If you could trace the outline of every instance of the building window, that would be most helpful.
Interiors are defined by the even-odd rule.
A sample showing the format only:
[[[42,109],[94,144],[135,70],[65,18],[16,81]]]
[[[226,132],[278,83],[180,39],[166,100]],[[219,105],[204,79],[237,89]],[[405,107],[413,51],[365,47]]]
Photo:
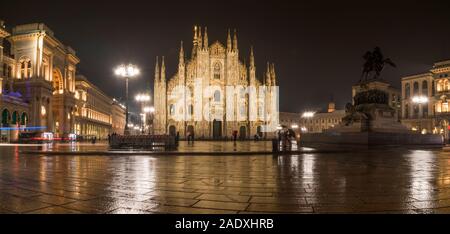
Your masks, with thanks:
[[[413,110],[414,118],[418,118],[419,116],[419,106],[417,105],[413,105]]]
[[[442,79],[438,81],[437,84],[437,91],[439,92],[444,91],[448,91],[449,87],[449,84],[448,79]]]
[[[448,112],[448,102],[443,102],[442,105],[442,112]]]
[[[427,117],[428,115],[428,105],[426,104],[422,106],[423,116],[423,117]]]
[[[218,90],[217,89],[214,93],[214,101],[216,102],[220,102],[220,97],[221,99],[220,95],[220,91]]]
[[[221,70],[219,62],[218,64],[217,62],[214,66],[214,71],[213,73],[214,79],[220,79],[220,74]]]
[[[428,83],[425,79],[422,83],[422,95],[427,96],[428,96]]]
[[[413,94],[414,96],[419,94],[419,83],[418,82],[414,82],[413,87]]]
[[[30,59],[28,58],[23,58],[19,60],[20,62],[20,78],[30,78],[32,75],[32,64]]]
[[[410,97],[410,85],[411,84],[407,83],[405,85],[405,99],[409,99]]]
[[[173,104],[171,104],[169,110],[170,115],[174,115],[175,111],[175,108]]]

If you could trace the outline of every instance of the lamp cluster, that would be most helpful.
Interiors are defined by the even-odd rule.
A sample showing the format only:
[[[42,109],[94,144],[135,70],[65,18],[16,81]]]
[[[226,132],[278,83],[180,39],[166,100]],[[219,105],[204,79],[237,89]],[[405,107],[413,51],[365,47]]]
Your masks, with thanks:
[[[140,74],[140,70],[136,66],[132,64],[127,64],[129,65],[122,65],[118,66],[115,70],[115,74],[118,76],[127,77],[132,77],[136,76]]]

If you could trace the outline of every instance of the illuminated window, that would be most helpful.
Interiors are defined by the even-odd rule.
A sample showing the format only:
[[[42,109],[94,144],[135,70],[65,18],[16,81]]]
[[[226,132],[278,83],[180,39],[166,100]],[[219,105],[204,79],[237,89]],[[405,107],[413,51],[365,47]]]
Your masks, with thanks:
[[[221,99],[220,95],[220,91],[216,90],[214,93],[214,101],[216,102],[220,102],[220,97]]]
[[[42,105],[41,108],[41,115],[44,116],[46,115],[46,110],[45,106]]]
[[[214,79],[220,79],[220,72],[221,70],[219,62],[218,64],[217,62],[214,66],[214,71],[213,73]]]
[[[173,104],[171,104],[169,110],[170,115],[174,115],[175,111],[175,108]]]
[[[20,78],[24,78],[26,77],[26,73],[24,72],[26,72],[25,67],[26,66],[25,61],[22,61],[20,65]]]
[[[442,112],[448,112],[448,102],[443,102],[442,105]]]

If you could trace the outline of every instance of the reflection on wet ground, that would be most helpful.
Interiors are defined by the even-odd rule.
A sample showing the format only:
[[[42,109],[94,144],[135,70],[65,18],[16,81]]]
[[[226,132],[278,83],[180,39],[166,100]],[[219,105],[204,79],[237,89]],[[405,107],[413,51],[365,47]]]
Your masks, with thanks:
[[[264,151],[271,151],[272,149],[271,141],[238,141],[235,143],[231,141],[196,141],[193,143],[189,143],[186,141],[180,141],[178,146],[177,151],[182,152],[222,152],[226,151],[230,152],[237,151],[235,152]],[[90,143],[75,143],[53,144],[29,145],[26,150],[54,151],[59,151],[57,152],[66,151],[76,152],[81,151],[106,151],[110,150],[110,149],[106,141],[94,144]]]
[[[322,154],[316,153],[287,156],[144,156],[68,156],[20,155],[25,146],[0,146],[0,213],[259,213],[331,213],[335,212],[352,213],[450,213],[450,152],[443,152],[439,149],[428,149],[424,150],[395,148],[356,150],[351,153]],[[80,146],[88,150],[92,149],[88,145]]]

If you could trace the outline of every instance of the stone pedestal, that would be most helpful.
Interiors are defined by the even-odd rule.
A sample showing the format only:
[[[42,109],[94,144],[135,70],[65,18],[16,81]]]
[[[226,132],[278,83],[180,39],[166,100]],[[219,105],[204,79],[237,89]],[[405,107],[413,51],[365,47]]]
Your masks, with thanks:
[[[396,110],[388,105],[386,101],[386,95],[381,90],[365,90],[360,96],[355,98],[355,106],[350,105],[346,107],[347,114],[343,119],[342,123],[333,128],[326,130],[322,133],[302,134],[300,141],[303,143],[321,143],[371,145],[443,145],[443,136],[435,134],[423,134],[416,132],[410,130],[399,122]]]

